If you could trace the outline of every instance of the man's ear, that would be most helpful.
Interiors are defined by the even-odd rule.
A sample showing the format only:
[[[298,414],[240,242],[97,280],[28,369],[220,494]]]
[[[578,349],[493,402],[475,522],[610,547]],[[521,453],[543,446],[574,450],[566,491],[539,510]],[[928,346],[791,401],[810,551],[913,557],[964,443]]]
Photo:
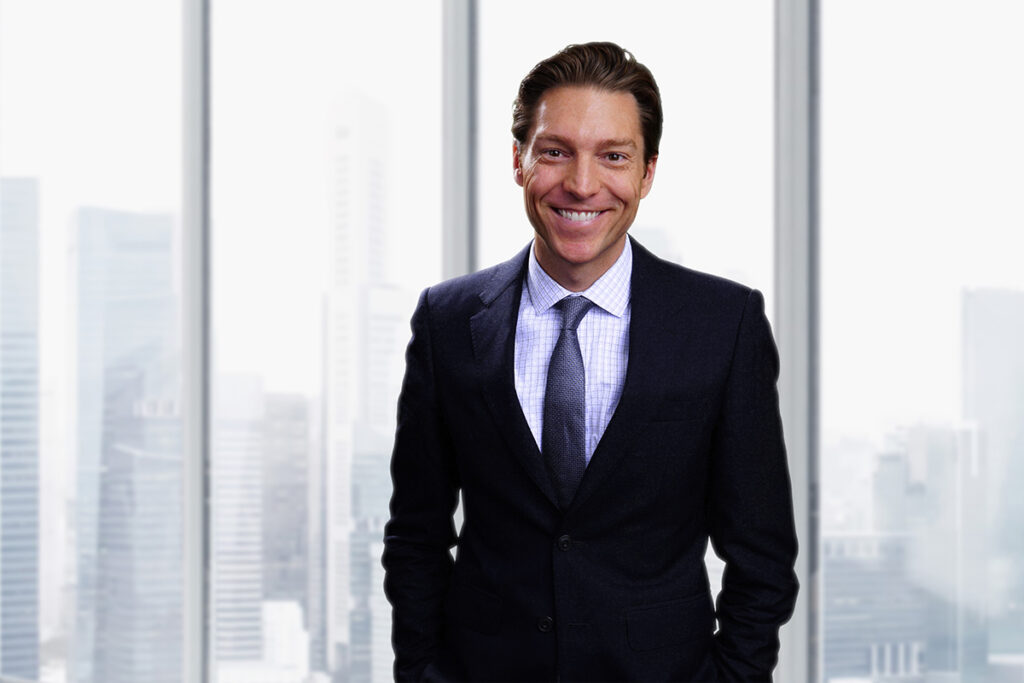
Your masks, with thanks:
[[[642,182],[640,196],[641,199],[646,197],[650,190],[652,185],[655,173],[658,157],[656,154],[646,163],[645,172]]]
[[[520,153],[518,142],[513,141],[513,161],[514,179],[518,186],[523,186],[524,183],[523,172],[521,164]]]

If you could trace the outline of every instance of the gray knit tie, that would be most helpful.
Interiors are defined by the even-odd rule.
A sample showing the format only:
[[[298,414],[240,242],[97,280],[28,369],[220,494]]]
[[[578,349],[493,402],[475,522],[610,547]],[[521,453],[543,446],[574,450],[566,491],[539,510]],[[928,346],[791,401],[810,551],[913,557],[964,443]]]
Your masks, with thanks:
[[[562,509],[566,509],[574,496],[586,468],[585,446],[586,440],[585,389],[585,373],[576,328],[594,303],[583,297],[565,297],[555,305],[562,311],[562,328],[550,359],[545,396],[542,435],[542,452],[555,486]]]

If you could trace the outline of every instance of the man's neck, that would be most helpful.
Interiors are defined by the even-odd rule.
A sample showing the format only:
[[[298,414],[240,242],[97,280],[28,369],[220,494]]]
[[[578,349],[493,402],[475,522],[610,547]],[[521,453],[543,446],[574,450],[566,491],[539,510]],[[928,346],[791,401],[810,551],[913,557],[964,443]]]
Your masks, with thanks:
[[[602,255],[600,259],[577,266],[558,260],[548,259],[543,251],[537,247],[536,239],[533,247],[534,253],[538,263],[547,275],[564,288],[572,292],[582,292],[589,288],[613,266],[622,254],[628,237],[624,234],[622,239]]]

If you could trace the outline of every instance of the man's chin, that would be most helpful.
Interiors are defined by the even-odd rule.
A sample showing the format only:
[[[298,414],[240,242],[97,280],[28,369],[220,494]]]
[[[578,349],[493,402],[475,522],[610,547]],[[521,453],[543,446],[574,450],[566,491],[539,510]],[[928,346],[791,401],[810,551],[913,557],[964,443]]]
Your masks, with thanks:
[[[568,266],[576,268],[583,267],[596,261],[599,254],[598,250],[586,247],[581,247],[577,248],[562,248],[555,251],[552,254],[556,260]]]

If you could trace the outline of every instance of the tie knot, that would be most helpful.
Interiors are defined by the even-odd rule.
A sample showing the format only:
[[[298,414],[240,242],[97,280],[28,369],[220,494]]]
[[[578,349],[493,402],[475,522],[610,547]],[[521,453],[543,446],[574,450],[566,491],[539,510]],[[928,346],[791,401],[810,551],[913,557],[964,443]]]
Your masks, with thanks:
[[[587,298],[580,296],[571,296],[563,299],[555,304],[561,310],[563,319],[563,329],[575,330],[585,315],[594,304]]]

